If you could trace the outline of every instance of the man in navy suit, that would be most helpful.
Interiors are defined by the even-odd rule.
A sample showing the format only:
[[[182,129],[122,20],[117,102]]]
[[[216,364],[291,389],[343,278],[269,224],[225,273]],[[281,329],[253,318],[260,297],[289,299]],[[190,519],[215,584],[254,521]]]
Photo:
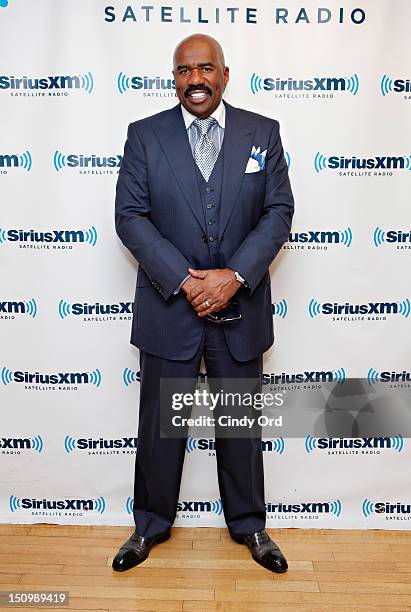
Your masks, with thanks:
[[[160,438],[160,379],[197,378],[203,355],[208,377],[218,379],[262,379],[262,354],[274,343],[269,266],[289,235],[294,204],[277,121],[232,106],[221,100],[230,75],[220,45],[212,37],[197,34],[184,39],[175,49],[173,73],[180,105],[130,124],[117,186],[116,203],[116,230],[123,243],[139,262],[134,305],[131,342],[140,349],[141,386],[137,453],[136,457],[133,512],[136,530],[114,557],[113,568],[121,572],[147,559],[152,545],[168,539],[176,513],[185,449],[185,438]],[[248,546],[255,561],[272,571],[282,572],[287,569],[286,559],[265,531],[264,480],[261,439],[216,437],[217,472],[225,519],[232,539]]]

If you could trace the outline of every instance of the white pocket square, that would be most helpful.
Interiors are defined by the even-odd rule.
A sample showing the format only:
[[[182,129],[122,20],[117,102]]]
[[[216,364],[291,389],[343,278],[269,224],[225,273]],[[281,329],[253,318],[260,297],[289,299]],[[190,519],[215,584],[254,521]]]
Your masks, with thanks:
[[[265,159],[267,150],[261,152],[261,148],[253,146],[251,152],[245,171],[245,173],[259,172],[265,168]]]
[[[248,160],[247,165],[245,171],[245,173],[251,173],[258,172],[261,170],[259,164],[257,160],[251,157]]]

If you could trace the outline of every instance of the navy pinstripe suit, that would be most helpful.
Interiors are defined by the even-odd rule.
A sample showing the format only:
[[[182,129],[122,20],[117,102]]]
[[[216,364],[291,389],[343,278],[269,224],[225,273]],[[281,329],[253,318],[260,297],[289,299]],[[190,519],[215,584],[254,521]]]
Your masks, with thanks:
[[[136,460],[134,499],[134,516],[138,533],[147,537],[154,537],[169,529],[175,517],[186,440],[159,438],[159,378],[164,377],[196,377],[203,354],[209,376],[240,378],[260,377],[262,373],[262,354],[274,343],[269,266],[289,235],[293,210],[293,199],[277,121],[226,104],[226,124],[222,150],[210,180],[218,200],[216,226],[211,237],[204,203],[207,193],[196,168],[179,105],[169,110],[130,124],[117,186],[115,219],[117,232],[122,241],[139,262],[134,306],[131,342],[140,348],[141,378],[139,442]],[[261,445],[258,439],[216,439],[218,477],[226,522],[234,534],[248,534],[263,528],[265,520],[264,491]],[[203,269],[228,267],[239,272],[247,281],[249,288],[240,287],[235,296],[242,319],[234,324],[218,326],[199,317],[181,292],[173,294],[189,268]],[[267,151],[265,167],[259,172],[246,174],[245,170],[253,145]]]

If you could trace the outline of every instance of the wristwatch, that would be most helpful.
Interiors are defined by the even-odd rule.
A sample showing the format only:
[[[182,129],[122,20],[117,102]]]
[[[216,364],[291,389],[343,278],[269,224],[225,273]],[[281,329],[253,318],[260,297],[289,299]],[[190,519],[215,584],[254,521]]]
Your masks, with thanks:
[[[240,282],[242,285],[246,285],[247,284],[245,279],[236,271],[234,271],[235,276],[236,280]]]

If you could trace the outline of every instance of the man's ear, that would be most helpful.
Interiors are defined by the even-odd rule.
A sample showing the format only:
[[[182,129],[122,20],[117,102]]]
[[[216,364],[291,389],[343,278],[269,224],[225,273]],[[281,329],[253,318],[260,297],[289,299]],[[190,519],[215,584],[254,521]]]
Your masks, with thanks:
[[[230,67],[226,66],[224,68],[224,85],[226,86],[229,80],[229,68]]]

